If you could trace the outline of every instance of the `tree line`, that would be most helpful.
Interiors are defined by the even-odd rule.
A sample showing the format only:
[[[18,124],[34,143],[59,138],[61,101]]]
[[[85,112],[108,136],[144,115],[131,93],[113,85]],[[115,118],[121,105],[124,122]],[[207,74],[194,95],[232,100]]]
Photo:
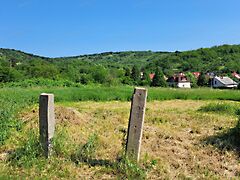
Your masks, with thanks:
[[[164,77],[169,77],[179,72],[185,72],[194,85],[206,86],[208,79],[203,79],[201,83],[190,74],[196,71],[205,74],[208,72],[213,72],[218,75],[229,75],[234,71],[240,73],[240,45],[225,45],[209,48],[203,48],[191,51],[179,52],[163,52],[141,51],[115,52],[111,52],[99,54],[87,55],[70,57],[50,58],[33,55],[11,49],[0,49],[0,83],[20,81],[25,79],[42,78],[57,80],[65,79],[74,82],[84,84],[96,83],[113,85],[124,84],[150,86],[161,86],[163,87],[168,86]],[[154,73],[155,75],[153,79],[150,79],[149,74]]]

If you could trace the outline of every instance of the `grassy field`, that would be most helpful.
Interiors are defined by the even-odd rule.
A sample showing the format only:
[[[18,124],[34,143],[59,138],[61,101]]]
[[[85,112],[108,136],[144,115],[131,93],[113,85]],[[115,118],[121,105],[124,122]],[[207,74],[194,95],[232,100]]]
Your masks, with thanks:
[[[20,88],[15,89],[9,88],[0,89],[0,143],[0,178],[15,177],[70,178],[133,178],[190,178],[208,179],[217,178],[223,179],[227,177],[239,178],[239,154],[238,121],[235,111],[240,108],[240,91],[201,89],[183,90],[150,88],[149,92],[142,146],[141,161],[138,166],[124,158],[123,153],[130,108],[130,100],[133,91],[133,87],[100,87],[87,86],[78,88],[30,88],[26,89]],[[57,123],[56,136],[54,140],[54,153],[52,158],[47,160],[42,157],[37,143],[38,135],[38,97],[41,92],[50,92],[55,94],[57,107],[56,112]]]
[[[95,101],[111,101],[115,100],[122,101],[130,101],[133,91],[133,87],[128,86],[110,87],[105,87],[96,85],[96,86],[69,87],[67,88],[48,87],[34,88],[0,88],[0,145],[4,144],[4,142],[9,136],[11,129],[21,129],[21,121],[16,120],[16,114],[25,107],[27,107],[30,105],[36,104],[38,101],[39,94],[43,92],[50,93],[55,93],[55,102],[71,102],[86,101],[90,100]],[[240,101],[240,91],[236,90],[215,90],[207,88],[208,89],[179,89],[157,88],[149,88],[148,97],[148,101],[159,100],[183,99],[185,100],[189,99],[194,100],[225,100]]]

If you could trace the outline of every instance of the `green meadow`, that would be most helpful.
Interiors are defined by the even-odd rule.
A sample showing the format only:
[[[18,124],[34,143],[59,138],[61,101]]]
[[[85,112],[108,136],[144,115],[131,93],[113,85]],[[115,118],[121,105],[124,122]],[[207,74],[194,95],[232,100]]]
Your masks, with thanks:
[[[98,85],[94,86],[69,87],[45,87],[23,88],[19,87],[11,88],[4,88],[0,89],[0,132],[0,144],[4,143],[5,139],[7,139],[9,135],[9,130],[13,128],[20,128],[21,124],[17,119],[16,115],[20,111],[27,107],[32,105],[38,103],[38,98],[41,93],[54,93],[55,97],[55,102],[67,102],[90,101],[130,101],[133,91],[134,87],[129,86],[107,87],[102,86]],[[158,88],[148,88],[148,101],[160,100],[171,100],[175,99],[192,100],[223,100],[240,101],[240,91],[236,90],[217,90],[208,88],[190,89],[180,89]]]

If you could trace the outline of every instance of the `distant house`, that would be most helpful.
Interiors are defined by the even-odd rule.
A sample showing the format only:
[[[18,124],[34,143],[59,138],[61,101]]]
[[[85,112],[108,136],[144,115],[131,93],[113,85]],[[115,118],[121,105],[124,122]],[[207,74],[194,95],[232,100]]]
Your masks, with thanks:
[[[198,79],[201,73],[199,72],[192,72],[192,73],[196,79]]]
[[[240,79],[240,75],[235,72],[234,73],[233,71],[232,76],[238,79],[239,81]]]
[[[225,76],[226,77],[221,77],[215,76],[212,80],[212,87],[217,88],[236,88],[238,85],[239,84],[230,78]]]
[[[152,81],[155,75],[155,73],[150,73],[149,76],[151,80]],[[164,79],[167,80],[168,79],[164,74]]]
[[[140,78],[143,79],[144,72],[140,72]]]
[[[167,81],[169,85],[169,86],[173,87],[184,88],[191,88],[191,83],[190,81],[184,73],[180,73],[178,74],[168,78]]]
[[[213,72],[209,72],[206,74],[206,78],[211,79],[212,79],[217,75]]]
[[[156,74],[152,73],[150,74],[149,75],[150,79],[153,80],[153,79],[155,75]]]

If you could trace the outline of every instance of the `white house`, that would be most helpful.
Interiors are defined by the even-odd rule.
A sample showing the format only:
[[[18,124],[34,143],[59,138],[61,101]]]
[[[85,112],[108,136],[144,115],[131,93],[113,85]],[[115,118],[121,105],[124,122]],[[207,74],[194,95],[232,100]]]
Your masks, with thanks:
[[[169,86],[181,88],[191,88],[191,84],[189,80],[185,75],[184,73],[180,73],[178,74],[173,76],[169,78],[168,77],[167,83],[168,81]]]
[[[212,87],[217,88],[236,88],[238,85],[239,84],[230,78],[228,77],[221,77],[215,76],[212,80]]]

